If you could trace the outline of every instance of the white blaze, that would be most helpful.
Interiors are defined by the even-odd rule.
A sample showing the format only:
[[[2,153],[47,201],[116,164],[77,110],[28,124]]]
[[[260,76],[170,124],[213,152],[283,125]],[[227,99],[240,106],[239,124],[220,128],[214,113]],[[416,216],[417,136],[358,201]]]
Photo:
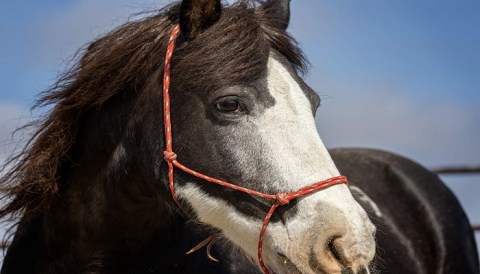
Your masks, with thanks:
[[[264,114],[254,120],[260,133],[264,143],[268,148],[269,155],[266,155],[266,161],[273,163],[281,174],[281,178],[285,179],[286,185],[278,186],[278,189],[296,190],[304,186],[339,175],[339,174],[327,150],[323,144],[317,132],[310,102],[299,85],[283,65],[271,56],[268,63],[268,76],[267,81],[270,94],[275,98],[275,105],[267,109]]]

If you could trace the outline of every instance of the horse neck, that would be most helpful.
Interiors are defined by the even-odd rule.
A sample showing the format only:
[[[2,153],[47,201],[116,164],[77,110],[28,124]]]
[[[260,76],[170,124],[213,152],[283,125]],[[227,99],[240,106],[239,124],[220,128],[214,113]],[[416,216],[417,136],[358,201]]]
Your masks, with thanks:
[[[124,170],[111,170],[112,174],[104,174],[104,172],[92,172],[83,165],[70,171],[70,179],[64,183],[65,187],[60,190],[59,197],[51,206],[49,212],[43,216],[44,260],[49,269],[46,273],[55,272],[55,266],[51,264],[53,258],[61,270],[66,264],[77,268],[90,267],[94,269],[101,266],[109,265],[117,267],[127,267],[141,250],[145,248],[156,234],[166,233],[170,225],[171,219],[159,198],[149,193],[142,187],[145,183],[135,170],[128,168]],[[127,169],[129,174],[124,174]],[[124,172],[122,176],[118,174]]]
[[[141,180],[133,180],[133,176],[125,179],[122,190],[107,190],[103,187],[95,186],[86,179],[82,179],[82,183],[75,182],[64,194],[68,199],[58,200],[48,215],[43,216],[42,233],[43,250],[39,250],[40,257],[37,264],[40,273],[126,273],[231,273],[231,265],[234,261],[240,268],[253,267],[242,259],[234,259],[233,247],[223,251],[224,246],[216,245],[212,252],[222,263],[217,263],[208,259],[204,250],[187,255],[187,251],[209,236],[210,229],[199,226],[193,222],[189,222],[180,214],[169,211],[158,198],[145,195],[136,197],[137,193],[142,195],[142,191],[135,187],[125,185],[127,180],[129,185],[142,184]],[[80,190],[84,192],[78,197]]]
[[[137,108],[136,100],[126,100],[118,101],[112,100],[101,109],[85,114],[82,125],[77,134],[76,142],[69,152],[70,164],[61,170],[59,196],[51,205],[47,213],[42,216],[43,255],[39,262],[39,268],[45,273],[63,272],[67,269],[89,271],[93,272],[97,269],[115,269],[121,272],[128,268],[158,235],[166,235],[169,240],[172,231],[171,227],[177,225],[178,221],[166,208],[167,192],[159,178],[153,178],[152,170],[159,170],[151,159],[146,160],[136,152],[146,150],[135,146],[142,132],[135,132],[135,123]],[[169,241],[163,241],[163,245],[171,245]]]

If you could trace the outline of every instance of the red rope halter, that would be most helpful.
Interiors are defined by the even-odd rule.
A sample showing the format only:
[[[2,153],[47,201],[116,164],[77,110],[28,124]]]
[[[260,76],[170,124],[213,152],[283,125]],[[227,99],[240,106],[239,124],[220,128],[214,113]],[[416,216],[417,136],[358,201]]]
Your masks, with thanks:
[[[166,140],[166,149],[164,152],[164,158],[168,164],[168,177],[171,194],[176,204],[180,206],[175,194],[173,169],[175,167],[187,173],[204,180],[213,183],[252,195],[272,200],[274,201],[263,222],[259,237],[258,246],[258,258],[260,266],[265,273],[270,273],[263,261],[262,252],[263,240],[267,226],[271,218],[277,207],[287,205],[292,200],[302,197],[329,187],[338,184],[344,183],[348,185],[347,177],[343,176],[337,176],[323,181],[317,182],[309,186],[304,187],[296,191],[289,193],[285,193],[267,194],[235,185],[215,178],[210,177],[195,171],[183,165],[177,161],[177,155],[173,152],[172,143],[171,121],[170,114],[170,98],[169,94],[170,80],[170,62],[175,46],[175,41],[180,31],[178,23],[172,31],[169,39],[164,66],[163,93],[165,138]]]

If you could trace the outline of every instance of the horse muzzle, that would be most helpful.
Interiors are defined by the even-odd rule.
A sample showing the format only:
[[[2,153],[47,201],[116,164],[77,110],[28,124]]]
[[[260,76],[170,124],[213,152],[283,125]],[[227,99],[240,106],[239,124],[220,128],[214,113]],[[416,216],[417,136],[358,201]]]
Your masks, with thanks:
[[[375,254],[375,228],[368,218],[365,212],[358,204],[352,205],[347,210],[325,204],[317,205],[319,214],[309,219],[301,218],[285,223],[288,236],[280,236],[271,235],[272,244],[274,248],[269,249],[271,255],[266,264],[276,273],[314,273],[343,274],[347,273],[356,274],[364,274],[369,273],[368,267]],[[297,228],[304,227],[303,231]]]

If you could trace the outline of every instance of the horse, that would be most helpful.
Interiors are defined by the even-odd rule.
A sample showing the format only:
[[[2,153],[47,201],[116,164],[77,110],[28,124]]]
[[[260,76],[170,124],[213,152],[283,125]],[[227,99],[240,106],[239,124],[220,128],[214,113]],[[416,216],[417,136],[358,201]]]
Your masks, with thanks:
[[[289,19],[289,0],[270,0],[256,4],[245,1],[223,7],[219,1],[190,1],[184,0],[142,20],[128,23],[90,45],[76,67],[64,75],[39,101],[39,105],[53,105],[52,110],[38,125],[38,130],[25,150],[13,160],[17,163],[1,180],[2,185],[9,186],[0,217],[20,217],[13,241],[5,257],[1,273],[261,273],[358,273],[386,271],[390,273],[478,273],[475,247],[465,214],[454,197],[435,176],[412,162],[391,154],[367,150],[333,150],[329,154],[319,139],[313,120],[320,98],[303,81],[300,75],[304,66],[304,59],[294,40],[286,32]],[[339,175],[349,176],[351,193],[342,179],[297,199],[284,199],[315,182],[324,182]],[[176,167],[180,161],[191,168],[234,185],[217,185]],[[171,76],[165,73],[168,34],[178,25],[180,36],[172,41],[175,49],[171,51]],[[165,111],[165,102],[171,110],[173,137],[162,139],[168,129],[161,124],[170,113]],[[258,193],[276,193],[273,204],[268,198],[251,195],[253,189]],[[160,92],[167,85],[171,90],[171,101],[165,101],[165,93]],[[201,252],[185,253],[206,246],[208,256]],[[372,221],[378,228],[376,249]],[[270,224],[263,218],[273,208]],[[178,155],[167,148],[170,141]],[[265,227],[264,238],[257,239]]]
[[[206,236],[213,240],[206,247],[222,243],[242,252],[246,261],[250,260],[265,273],[366,273],[375,253],[374,227],[363,208],[356,202],[348,188],[346,178],[340,175],[316,131],[314,115],[321,98],[299,77],[305,66],[305,60],[294,39],[286,32],[290,15],[289,0],[245,1],[223,6],[220,0],[184,0],[137,21],[129,22],[90,44],[73,68],[63,75],[51,89],[43,93],[37,105],[50,107],[49,113],[37,123],[37,129],[27,147],[10,162],[11,168],[0,180],[6,192],[0,218],[19,218],[15,234],[2,266],[2,273],[182,273],[226,273],[234,271],[229,265],[203,261],[203,255],[185,256],[185,250],[196,246],[199,238]]]

